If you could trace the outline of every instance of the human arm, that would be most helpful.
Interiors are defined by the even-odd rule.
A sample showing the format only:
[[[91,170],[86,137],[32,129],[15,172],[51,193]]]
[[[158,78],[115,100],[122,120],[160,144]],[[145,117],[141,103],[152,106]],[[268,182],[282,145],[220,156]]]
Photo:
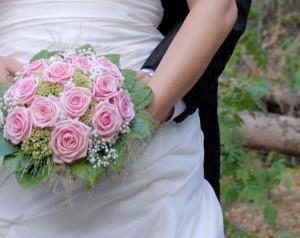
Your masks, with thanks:
[[[148,85],[155,91],[155,99],[148,109],[152,112],[156,119],[161,120],[174,104],[186,94],[193,86],[202,74],[220,46],[230,31],[236,19],[237,14],[235,1],[231,0],[219,0],[212,2],[208,0],[196,0],[189,2],[190,8],[190,12],[183,23],[171,44],[168,48],[153,77]]]

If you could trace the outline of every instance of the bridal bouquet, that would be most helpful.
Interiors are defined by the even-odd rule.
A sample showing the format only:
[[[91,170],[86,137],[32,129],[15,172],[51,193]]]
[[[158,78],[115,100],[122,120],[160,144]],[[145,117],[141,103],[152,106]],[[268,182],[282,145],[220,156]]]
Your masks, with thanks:
[[[120,70],[119,65],[120,55],[114,55],[98,56],[90,45],[86,45],[72,51],[59,51],[51,52],[44,50],[35,55],[29,64],[24,66],[23,70],[16,75],[13,85],[0,85],[0,156],[4,156],[3,167],[9,174],[15,175],[19,184],[25,188],[33,187],[49,180],[51,176],[70,176],[74,178],[78,178],[89,188],[93,187],[96,181],[110,170],[120,174],[128,158],[127,148],[128,141],[148,139],[156,129],[151,116],[145,109],[153,99],[153,93],[149,87],[136,79],[136,72],[128,69]]]

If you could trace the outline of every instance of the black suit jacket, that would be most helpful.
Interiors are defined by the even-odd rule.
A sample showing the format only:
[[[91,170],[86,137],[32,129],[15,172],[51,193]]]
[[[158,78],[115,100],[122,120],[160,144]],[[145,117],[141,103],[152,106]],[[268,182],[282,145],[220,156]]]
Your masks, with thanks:
[[[181,122],[198,108],[201,120],[201,125],[204,135],[204,139],[205,158],[204,163],[205,177],[210,183],[214,189],[218,198],[220,195],[220,186],[219,182],[220,176],[220,140],[217,108],[218,82],[218,78],[223,71],[227,62],[232,54],[237,42],[244,31],[246,27],[247,19],[251,3],[251,0],[237,0],[238,12],[238,18],[231,32],[221,47],[216,54],[203,75],[189,92],[183,99],[187,106],[186,110],[174,120],[177,122]],[[186,0],[162,0],[162,4],[164,9],[164,17],[158,29],[166,36],[152,53],[143,66],[143,68],[150,68],[155,70],[176,34],[189,11]]]

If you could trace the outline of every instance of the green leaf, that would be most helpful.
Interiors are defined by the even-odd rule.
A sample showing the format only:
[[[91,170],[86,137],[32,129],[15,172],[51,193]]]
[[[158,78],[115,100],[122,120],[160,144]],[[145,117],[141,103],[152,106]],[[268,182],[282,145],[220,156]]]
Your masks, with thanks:
[[[14,153],[18,151],[18,148],[14,145],[4,138],[3,134],[3,130],[0,130],[0,156],[4,156]]]
[[[48,164],[44,167],[41,167],[39,171],[35,173],[33,173],[30,171],[24,174],[22,173],[18,173],[16,174],[16,178],[19,184],[25,189],[32,188],[37,186],[46,181],[53,170],[54,169],[54,165],[51,163],[46,163]]]
[[[16,153],[14,154],[5,156],[3,160],[3,168],[6,172],[11,173],[17,173],[23,171],[24,171],[32,165],[32,161],[21,153]]]
[[[119,174],[120,174],[124,167],[125,167],[126,157],[126,149],[124,141],[119,141],[116,146],[118,153],[118,158],[116,162],[111,164],[110,167],[111,170]]]
[[[148,138],[153,134],[155,130],[155,126],[151,116],[149,112],[145,110],[141,110],[143,111],[139,111],[136,115],[133,126],[131,129],[131,131],[130,136],[135,139],[139,139],[142,140]]]
[[[122,75],[123,75],[125,79],[124,84],[124,88],[130,92],[131,92],[134,86],[136,81],[137,81],[136,76],[136,71],[128,69],[124,69],[123,71],[122,69]]]
[[[290,87],[293,93],[299,92],[298,91],[300,87],[300,69],[299,69],[295,71],[292,76],[290,83]]]
[[[119,66],[120,64],[120,55],[118,54],[109,54],[104,56],[111,61],[113,63]]]
[[[137,111],[141,110],[145,108],[152,102],[154,98],[154,94],[150,87],[148,86],[144,83],[140,81],[136,80],[136,81],[133,88],[131,92],[130,92],[132,100],[135,106],[135,110]]]
[[[282,231],[284,232],[279,232],[275,234],[274,233],[274,238],[292,238],[293,237],[289,231]]]
[[[275,228],[277,224],[277,213],[276,209],[272,206],[271,205],[267,205],[264,210],[264,218],[265,222],[271,226],[271,227]]]
[[[247,184],[248,180],[249,182],[250,177],[249,170],[246,168],[242,168],[238,170],[236,176],[239,180],[240,180],[245,184]]]
[[[47,59],[48,57],[49,52],[47,50],[43,50],[39,52],[31,58],[30,63],[31,63],[37,60],[42,59]]]
[[[17,172],[19,167],[19,158],[14,156],[15,155],[7,155],[9,156],[5,156],[3,160],[2,164],[4,171],[5,171],[10,174],[13,173]]]
[[[0,96],[3,96],[8,89],[10,88],[11,84],[5,83],[1,83],[0,86]]]
[[[56,51],[50,52],[47,50],[43,50],[39,52],[31,58],[30,63],[31,63],[40,59],[48,59],[55,55],[59,53],[61,51]]]
[[[74,175],[78,176],[88,189],[92,188],[95,184],[98,179],[103,175],[104,175],[105,171],[103,168],[94,168],[92,164],[90,162],[86,161],[81,161],[71,165],[71,171]]]
[[[260,34],[258,32],[251,30],[250,30],[242,37],[241,42],[241,44],[244,44],[246,48],[248,54],[253,56],[253,58],[255,61],[258,67],[260,67],[264,69],[267,69],[268,65],[268,62],[265,50],[262,47]]]
[[[95,51],[93,47],[89,44],[87,44],[80,46],[77,50],[77,51],[80,50],[90,50],[95,53]]]

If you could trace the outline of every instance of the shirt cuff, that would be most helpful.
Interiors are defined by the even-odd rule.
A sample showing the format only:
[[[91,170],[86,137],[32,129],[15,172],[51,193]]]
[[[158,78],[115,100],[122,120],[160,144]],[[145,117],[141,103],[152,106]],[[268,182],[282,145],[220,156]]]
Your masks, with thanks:
[[[186,106],[185,102],[181,99],[179,101],[178,100],[174,106],[174,109],[172,114],[166,122],[165,120],[165,123],[168,122],[172,121],[174,119],[178,116],[185,111],[186,107]],[[152,77],[154,75],[154,71],[152,69],[146,68],[145,69],[141,69],[141,71],[146,73],[150,76]]]

